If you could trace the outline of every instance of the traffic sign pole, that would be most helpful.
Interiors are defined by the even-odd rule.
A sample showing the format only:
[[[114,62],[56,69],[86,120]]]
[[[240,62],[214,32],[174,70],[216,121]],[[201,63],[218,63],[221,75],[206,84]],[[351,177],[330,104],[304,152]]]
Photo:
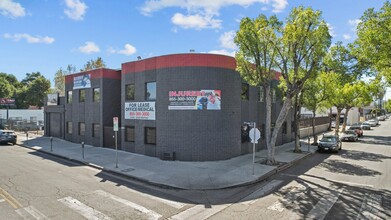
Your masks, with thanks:
[[[117,140],[118,124],[118,117],[114,117],[113,120],[113,129],[115,133],[115,140],[116,156],[116,168],[118,168],[118,145]]]
[[[252,173],[254,176],[255,170],[254,172],[255,166],[255,150],[256,134],[256,122],[254,122],[253,125],[253,166]]]

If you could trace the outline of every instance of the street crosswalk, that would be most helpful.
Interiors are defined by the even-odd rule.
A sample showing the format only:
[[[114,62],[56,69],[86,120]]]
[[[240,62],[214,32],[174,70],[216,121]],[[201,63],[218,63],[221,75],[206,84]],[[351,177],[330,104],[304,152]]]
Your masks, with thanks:
[[[139,194],[143,199],[135,199],[132,201],[133,196],[117,195],[101,189],[93,191],[84,195],[70,195],[59,198],[55,201],[63,209],[67,209],[70,211],[64,211],[63,215],[77,216],[81,219],[109,220],[114,219],[143,219],[150,220],[167,219],[171,220],[212,219],[223,219],[220,215],[230,211],[229,209],[240,206],[249,208],[241,209],[242,210],[250,210],[250,207],[259,208],[263,209],[265,213],[269,212],[271,216],[275,215],[277,219],[286,214],[292,214],[289,219],[333,219],[332,211],[336,204],[346,202],[346,197],[353,192],[345,187],[331,186],[320,187],[316,185],[308,183],[291,182],[283,186],[283,180],[273,180],[260,186],[251,193],[236,202],[230,203],[213,204],[206,206],[203,204],[192,204],[182,203],[161,198],[139,192]],[[389,218],[389,210],[386,210],[382,202],[383,197],[381,193],[362,192],[362,194],[356,194],[360,201],[354,204],[354,209],[358,213],[352,214],[355,219],[385,219]],[[30,205],[28,206],[15,209],[16,214],[26,220],[43,220],[50,219],[50,213],[46,213],[34,206]],[[149,205],[153,200],[160,203],[164,208],[170,210],[165,212],[153,205]],[[306,201],[306,210],[299,212],[301,208],[300,204]],[[107,209],[107,203],[113,206]],[[58,215],[65,219],[67,216]]]

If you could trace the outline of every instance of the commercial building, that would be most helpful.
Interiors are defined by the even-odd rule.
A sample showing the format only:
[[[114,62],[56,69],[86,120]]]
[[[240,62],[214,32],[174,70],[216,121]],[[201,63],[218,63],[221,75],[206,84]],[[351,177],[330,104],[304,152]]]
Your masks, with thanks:
[[[100,147],[113,147],[113,117],[119,117],[119,149],[122,150],[164,159],[173,159],[187,161],[210,161],[227,159],[251,152],[252,146],[248,138],[248,127],[245,122],[256,122],[263,135],[265,127],[265,100],[263,88],[250,86],[242,80],[239,73],[235,70],[237,61],[232,57],[220,55],[190,53],[188,54],[177,54],[154,57],[122,64],[121,71],[105,69],[99,69],[66,76],[66,103],[64,103],[64,139],[76,142],[83,142]],[[277,145],[293,140],[291,114],[289,114],[278,136]],[[272,89],[272,121],[276,120],[282,105],[281,96],[276,89]],[[266,148],[265,140],[263,136],[257,145],[257,149]],[[44,111],[49,113],[52,109],[59,107],[46,106]],[[48,115],[45,120],[53,120]],[[50,135],[50,128],[46,134]],[[273,83],[276,87],[277,80]]]

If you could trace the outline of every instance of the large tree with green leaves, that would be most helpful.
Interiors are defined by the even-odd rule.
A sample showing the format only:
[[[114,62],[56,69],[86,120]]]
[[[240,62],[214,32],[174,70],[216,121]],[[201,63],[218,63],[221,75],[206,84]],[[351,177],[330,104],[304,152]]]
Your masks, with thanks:
[[[354,44],[354,55],[363,63],[369,64],[372,68],[379,72],[383,74],[390,83],[391,81],[391,33],[391,4],[387,0],[379,11],[375,11],[375,9],[371,8],[365,11],[363,15],[360,19],[361,20],[357,27],[357,38]]]
[[[341,101],[342,101],[344,105],[345,113],[344,120],[342,128],[342,132],[345,131],[347,123],[347,119],[349,114],[349,112],[353,107],[357,107],[359,108],[364,106],[369,105],[372,100],[372,98],[370,94],[370,90],[367,84],[360,80],[358,80],[352,83],[347,83],[343,86],[341,90],[340,90],[342,98]]]
[[[271,127],[271,92],[272,80],[275,79],[275,71],[272,70],[276,65],[275,61],[276,55],[276,49],[273,44],[277,41],[277,31],[281,26],[281,22],[274,16],[268,18],[264,15],[260,15],[255,19],[243,18],[240,24],[240,28],[235,37],[235,42],[238,46],[239,50],[236,54],[237,66],[237,70],[241,75],[243,79],[253,86],[263,86],[259,89],[264,89],[266,105],[265,126],[265,135],[268,148],[268,161],[273,163],[274,159],[274,150],[270,147]]]
[[[313,143],[315,146],[317,143],[317,135],[315,132],[315,121],[317,111],[326,109],[332,107],[331,100],[335,94],[335,87],[338,83],[339,77],[337,73],[331,72],[322,72],[317,75],[315,79],[307,81],[304,86],[302,93],[303,94],[302,98],[303,106],[305,107],[313,113],[312,118],[312,126],[314,142]]]
[[[31,73],[27,73],[25,78],[21,81],[21,85],[22,85],[19,89],[16,96],[16,104],[18,108],[27,108],[30,106],[36,106],[41,107],[45,104],[43,102],[50,88],[50,81],[48,80],[38,72],[35,72]]]
[[[311,8],[298,7],[293,9],[288,17],[284,26],[281,26],[276,18],[262,19],[264,25],[258,26],[254,25],[242,26],[238,32],[238,36],[244,35],[249,37],[243,38],[237,37],[235,41],[239,46],[239,54],[237,58],[247,61],[245,62],[238,61],[238,70],[243,76],[244,74],[253,75],[254,80],[265,74],[271,74],[271,69],[275,66],[281,71],[282,79],[286,85],[286,89],[284,92],[284,101],[280,112],[272,132],[269,123],[271,119],[266,118],[266,140],[268,151],[268,164],[275,164],[275,145],[277,138],[278,132],[290,111],[293,97],[302,90],[304,83],[310,76],[315,74],[322,58],[325,54],[331,42],[331,38],[326,23],[321,18],[321,12],[312,10]],[[263,71],[251,70],[250,65],[255,62],[258,62],[258,68]],[[271,111],[271,105],[266,105],[266,111]],[[241,24],[247,22],[242,20]],[[260,46],[265,49],[260,50]],[[270,67],[263,69],[261,67]],[[271,79],[270,76],[265,79]],[[270,95],[266,94],[266,97]]]
[[[298,7],[293,9],[288,17],[285,25],[281,31],[281,37],[277,43],[277,60],[278,66],[281,71],[283,80],[286,85],[286,90],[284,95],[285,99],[281,110],[276,122],[275,130],[273,131],[272,138],[273,145],[274,145],[279,130],[287,116],[292,103],[292,99],[302,90],[305,82],[316,74],[320,68],[320,64],[328,49],[331,43],[331,39],[326,22],[321,17],[321,12],[312,10],[311,8]],[[300,152],[300,146],[296,143],[295,148],[295,152]],[[295,140],[299,138],[297,131]]]

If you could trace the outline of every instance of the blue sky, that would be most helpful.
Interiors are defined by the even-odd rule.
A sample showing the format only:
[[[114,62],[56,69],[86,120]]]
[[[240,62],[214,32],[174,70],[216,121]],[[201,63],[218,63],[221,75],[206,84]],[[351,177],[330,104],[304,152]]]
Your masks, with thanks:
[[[185,53],[192,49],[201,53],[220,53],[233,55],[235,51],[233,39],[242,17],[257,17],[260,13],[270,16],[275,14],[283,21],[292,8],[302,5],[323,11],[323,17],[329,25],[333,38],[333,42],[340,41],[347,43],[351,42],[356,38],[354,28],[363,12],[369,8],[379,9],[385,1],[375,0],[304,0],[300,1],[286,0],[110,0],[0,0],[0,72],[13,74],[20,80],[24,78],[26,73],[40,72],[53,83],[54,75],[59,68],[64,68],[69,64],[75,65],[78,71],[88,60],[102,57],[108,68],[117,69],[121,67],[121,63],[137,60],[137,55],[146,58],[161,55],[177,53]]]

